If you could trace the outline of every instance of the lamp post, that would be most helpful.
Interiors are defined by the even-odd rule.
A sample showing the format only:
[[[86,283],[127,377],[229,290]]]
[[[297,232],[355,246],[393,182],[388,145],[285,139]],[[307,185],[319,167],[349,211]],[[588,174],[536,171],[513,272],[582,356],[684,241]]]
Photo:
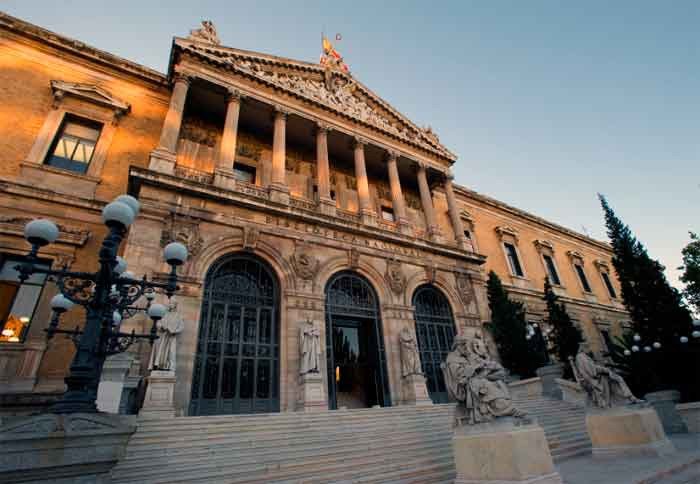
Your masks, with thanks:
[[[95,401],[103,365],[107,356],[123,352],[137,339],[148,339],[152,345],[157,337],[157,321],[163,317],[167,310],[162,304],[152,304],[157,288],[170,298],[178,290],[176,269],[187,259],[187,248],[178,242],[169,243],[164,250],[164,258],[171,268],[167,281],[163,283],[136,278],[126,270],[126,260],[116,255],[129,226],[139,212],[140,202],[129,195],[121,195],[103,208],[102,218],[109,231],[102,244],[99,254],[99,266],[96,272],[75,272],[67,270],[66,266],[57,270],[48,269],[37,266],[39,249],[55,241],[60,233],[57,227],[52,221],[44,219],[34,220],[25,225],[24,236],[32,246],[24,262],[17,266],[20,282],[25,282],[33,273],[45,274],[58,285],[59,293],[52,300],[53,317],[46,331],[48,340],[56,334],[65,334],[75,342],[76,350],[68,375],[65,379],[67,389],[63,396],[49,410],[54,413],[98,412]],[[149,334],[125,333],[120,331],[122,320],[131,317],[141,311],[146,311],[153,323]],[[58,328],[61,316],[76,304],[85,307],[86,319],[82,329],[67,330]],[[148,302],[146,308],[133,306],[143,296]]]

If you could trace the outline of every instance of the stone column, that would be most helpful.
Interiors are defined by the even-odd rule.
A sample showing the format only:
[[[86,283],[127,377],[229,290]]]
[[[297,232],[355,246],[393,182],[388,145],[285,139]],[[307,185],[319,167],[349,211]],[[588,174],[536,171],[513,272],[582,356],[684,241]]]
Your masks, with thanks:
[[[355,172],[357,184],[357,189],[361,219],[364,223],[372,225],[376,224],[376,214],[371,205],[368,180],[366,172],[364,149],[366,142],[360,138],[355,138],[353,146],[354,150],[354,156]]]
[[[392,203],[394,214],[400,230],[403,233],[411,233],[411,227],[406,214],[406,206],[400,183],[400,179],[397,166],[398,153],[393,151],[389,151],[386,158],[390,188],[392,199]]]
[[[233,89],[229,89],[226,96],[226,114],[215,175],[215,185],[225,188],[235,188],[235,179],[233,174],[237,145],[238,123],[242,96],[239,91]]]
[[[335,215],[336,202],[331,198],[330,191],[330,172],[328,154],[328,134],[330,127],[322,123],[318,123],[316,134],[317,162],[317,182],[319,201],[321,212],[327,215]]]
[[[461,218],[453,188],[453,181],[454,177],[451,173],[447,173],[444,185],[447,199],[449,216],[453,227],[456,242],[460,249],[467,250],[467,240],[464,234],[464,229]]]
[[[430,238],[434,240],[439,238],[439,231],[436,220],[435,211],[433,205],[431,194],[427,180],[426,167],[424,163],[418,162],[417,176],[420,194],[423,209],[426,221],[427,231]]]
[[[174,79],[174,85],[169,107],[163,126],[158,146],[151,154],[149,168],[154,170],[172,174],[174,170],[176,155],[177,143],[182,122],[183,113],[187,94],[190,82],[190,76],[179,73],[176,73]]]
[[[270,188],[270,194],[271,200],[288,205],[289,199],[289,191],[286,180],[286,170],[285,166],[286,160],[286,120],[289,112],[278,106],[275,106],[273,143],[272,166],[272,172]]]

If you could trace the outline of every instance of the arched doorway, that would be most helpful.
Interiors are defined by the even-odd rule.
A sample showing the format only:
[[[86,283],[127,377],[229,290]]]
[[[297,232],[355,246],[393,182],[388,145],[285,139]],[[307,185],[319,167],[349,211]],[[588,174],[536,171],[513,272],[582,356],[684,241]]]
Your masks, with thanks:
[[[279,356],[280,352],[279,319],[279,285],[271,268],[263,261],[250,254],[232,254],[216,261],[210,269],[205,279],[197,349],[194,366],[190,410],[190,415],[203,415],[272,412],[279,411]]]
[[[417,288],[413,296],[412,302],[414,309],[417,339],[420,353],[422,367],[430,397],[434,403],[448,403],[448,395],[440,365],[444,361],[452,346],[455,333],[455,325],[451,309],[448,301],[444,294],[431,285],[427,284]]]
[[[371,407],[376,405],[387,406],[391,405],[382,328],[377,295],[368,281],[360,275],[350,271],[344,271],[334,275],[326,284],[326,337],[329,398],[329,409]]]

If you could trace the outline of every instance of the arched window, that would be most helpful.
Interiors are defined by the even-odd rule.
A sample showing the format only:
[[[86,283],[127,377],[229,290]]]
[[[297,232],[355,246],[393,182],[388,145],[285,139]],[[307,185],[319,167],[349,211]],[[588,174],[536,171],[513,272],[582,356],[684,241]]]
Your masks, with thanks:
[[[429,394],[434,403],[447,403],[448,395],[440,365],[446,358],[451,349],[456,330],[452,312],[448,301],[444,294],[433,286],[427,284],[417,288],[413,296],[412,303],[414,307],[414,313],[418,345],[420,353],[422,369],[425,376]]]
[[[279,292],[277,280],[271,268],[264,262],[250,254],[234,254],[220,259],[212,265],[205,279],[197,349],[194,366],[190,410],[190,415],[201,415],[268,412],[279,411]]]

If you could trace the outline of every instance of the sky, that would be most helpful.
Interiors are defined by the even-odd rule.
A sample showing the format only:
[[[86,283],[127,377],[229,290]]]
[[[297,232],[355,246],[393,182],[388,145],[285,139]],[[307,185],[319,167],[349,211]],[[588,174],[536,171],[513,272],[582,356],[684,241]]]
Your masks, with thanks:
[[[657,1],[633,0],[570,2],[538,0],[431,1],[346,1],[170,0],[166,1],[0,0],[1,11],[161,71],[165,72],[173,35],[184,36],[203,19],[213,20],[223,45],[314,62],[318,61],[321,33],[343,36],[336,45],[355,77],[419,125],[431,125],[447,147],[460,156],[453,169],[458,183],[595,238],[607,241],[602,213],[595,193],[605,193],[612,207],[667,270],[670,281],[677,286],[682,247],[689,241],[688,230],[700,232],[700,35],[700,2],[693,0]]]

